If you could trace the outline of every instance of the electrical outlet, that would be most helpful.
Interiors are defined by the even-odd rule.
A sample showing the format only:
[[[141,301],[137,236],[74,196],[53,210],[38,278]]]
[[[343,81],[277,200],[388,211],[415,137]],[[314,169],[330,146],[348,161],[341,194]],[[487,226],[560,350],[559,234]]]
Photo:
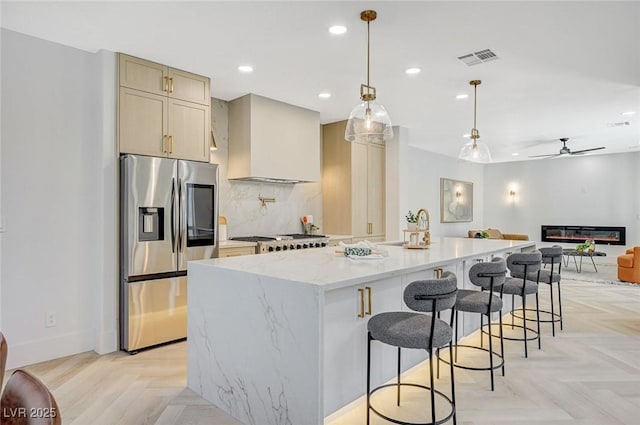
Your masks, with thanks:
[[[45,325],[47,327],[55,327],[56,325],[56,316],[54,312],[46,312]]]

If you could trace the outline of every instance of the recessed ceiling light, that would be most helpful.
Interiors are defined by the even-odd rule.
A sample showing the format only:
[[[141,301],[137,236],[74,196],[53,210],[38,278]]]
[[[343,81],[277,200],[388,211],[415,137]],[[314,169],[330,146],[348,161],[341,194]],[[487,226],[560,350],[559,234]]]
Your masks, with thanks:
[[[329,28],[329,32],[332,34],[339,35],[343,34],[347,32],[347,28],[345,26],[339,25],[334,25]]]
[[[327,92],[323,92],[318,94],[318,97],[323,99],[327,99],[331,97],[331,93]]]
[[[621,114],[621,115],[626,116],[630,116],[635,114],[637,112],[633,111],[626,111]]]
[[[249,73],[253,72],[253,67],[248,65],[240,65],[239,67],[238,65],[238,70],[243,73]]]
[[[519,156],[519,153],[514,153],[516,152],[512,153],[512,156]]]
[[[469,95],[467,94],[458,94],[457,96],[456,94],[456,99],[464,99],[468,98]]]
[[[405,70],[405,73],[411,75],[417,74],[421,72],[421,69],[416,67],[412,67]]]

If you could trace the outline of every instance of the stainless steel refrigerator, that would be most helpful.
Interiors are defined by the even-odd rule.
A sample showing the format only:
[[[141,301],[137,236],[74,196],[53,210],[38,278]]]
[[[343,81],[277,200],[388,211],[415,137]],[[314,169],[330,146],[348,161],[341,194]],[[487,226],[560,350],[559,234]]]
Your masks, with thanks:
[[[120,345],[123,350],[131,352],[172,341],[186,338],[187,303],[187,261],[218,257],[218,165],[163,158],[132,155],[123,155],[120,159],[121,188],[120,223]]]

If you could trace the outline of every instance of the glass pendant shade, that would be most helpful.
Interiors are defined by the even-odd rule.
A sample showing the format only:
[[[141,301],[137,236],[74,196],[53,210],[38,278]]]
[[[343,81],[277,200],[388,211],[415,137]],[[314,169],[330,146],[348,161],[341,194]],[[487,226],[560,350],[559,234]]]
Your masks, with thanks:
[[[475,140],[471,140],[463,145],[461,149],[460,148],[459,158],[465,160],[473,162],[482,163],[488,163],[492,161],[492,158],[488,147],[485,143]]]
[[[351,142],[360,137],[371,138],[379,138],[380,141],[389,139],[394,136],[391,121],[389,115],[383,105],[379,104],[374,100],[369,101],[363,101],[354,108],[351,113],[348,120],[345,132],[345,140]]]
[[[477,86],[481,84],[481,80],[470,80],[470,85],[474,86],[474,98],[473,121],[473,127],[470,136],[471,140],[463,145],[458,156],[461,159],[472,162],[483,163],[488,163],[493,161],[488,147],[485,143],[477,141],[480,137],[477,127],[477,121],[476,117],[477,109]]]

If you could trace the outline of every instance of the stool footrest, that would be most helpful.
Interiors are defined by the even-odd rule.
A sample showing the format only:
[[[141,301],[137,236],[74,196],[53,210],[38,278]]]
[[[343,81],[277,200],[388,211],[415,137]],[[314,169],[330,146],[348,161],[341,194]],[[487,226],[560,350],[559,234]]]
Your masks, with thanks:
[[[554,317],[551,319],[539,319],[540,323],[561,322],[562,318],[561,314],[551,312],[546,310],[539,310],[539,313],[544,314],[552,315]],[[522,320],[533,321],[537,320],[529,317],[525,318],[521,315],[515,313],[523,311],[521,309],[514,311],[509,312],[514,317]],[[527,309],[524,311],[535,312],[537,311],[534,309]]]
[[[500,359],[499,364],[494,364],[493,368],[489,367],[491,366],[486,367],[466,366],[460,363],[456,363],[454,360],[453,366],[459,368],[467,370],[486,370],[497,369],[501,368],[504,364],[504,357],[495,351],[490,353]],[[486,352],[491,352],[488,348],[481,347],[462,344],[457,344],[452,346],[454,351],[458,348],[466,348],[478,350]],[[450,363],[439,355],[438,355],[438,360],[443,362],[446,364]]]
[[[455,407],[451,398],[439,390],[433,389],[435,395],[445,400],[451,406],[451,410],[445,418],[438,419],[434,422],[404,422],[397,419],[391,418],[385,415],[374,408],[370,401],[369,402],[368,408],[381,418],[394,423],[404,425],[439,425],[444,423],[451,419],[455,413]],[[396,388],[398,386],[397,382],[392,384],[387,384],[376,387],[369,392],[369,399],[376,392],[385,388],[392,387]],[[419,388],[431,391],[430,387],[424,385],[409,383],[400,383],[399,386],[407,386]]]
[[[538,339],[539,337],[537,330],[527,327],[526,326],[527,331],[531,332],[534,336],[526,338],[526,341],[533,341]],[[525,341],[525,338],[510,337],[504,336],[503,332],[503,340],[520,341]],[[503,324],[503,328],[509,327],[513,327],[523,329],[525,326],[517,324],[512,325],[510,324]],[[486,335],[489,335],[489,332],[484,329],[487,325],[483,325],[481,332]],[[491,336],[499,338],[499,335],[492,334]],[[494,326],[499,326],[498,324],[494,324]]]

